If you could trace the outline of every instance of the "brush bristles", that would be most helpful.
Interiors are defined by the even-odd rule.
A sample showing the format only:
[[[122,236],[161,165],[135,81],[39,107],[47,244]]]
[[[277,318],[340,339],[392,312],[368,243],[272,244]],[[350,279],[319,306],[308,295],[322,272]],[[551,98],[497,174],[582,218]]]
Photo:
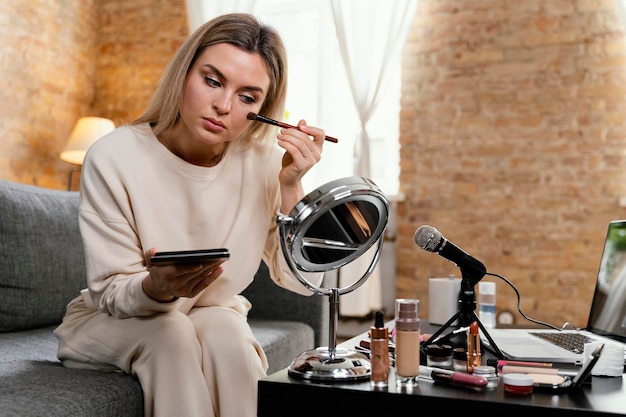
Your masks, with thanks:
[[[249,112],[247,115],[247,119],[252,120],[256,120],[257,116],[258,115],[252,112]]]

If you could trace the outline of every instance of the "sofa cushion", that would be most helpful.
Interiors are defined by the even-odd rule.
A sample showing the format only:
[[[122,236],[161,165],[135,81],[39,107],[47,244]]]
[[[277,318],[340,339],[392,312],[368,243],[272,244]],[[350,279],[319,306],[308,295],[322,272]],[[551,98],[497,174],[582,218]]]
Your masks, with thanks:
[[[44,188],[0,180],[0,257],[2,264],[0,268],[0,332],[33,328],[60,323],[64,314],[67,303],[79,294],[80,290],[86,286],[84,253],[78,226],[78,193]]]
[[[63,367],[56,357],[57,341],[53,333],[54,325],[43,328],[0,334],[0,407],[0,415],[14,417],[57,416],[103,417],[110,416],[139,417],[143,416],[143,394],[138,379],[125,373],[111,373],[89,370],[71,369]]]
[[[304,323],[295,321],[279,320],[249,319],[249,321],[253,334],[263,348],[268,360],[268,368],[267,373],[271,374],[280,370],[286,367],[304,351],[314,347],[314,331],[310,326]]]
[[[329,297],[316,295],[304,296],[290,291],[278,286],[270,277],[269,270],[265,263],[261,262],[253,282],[241,293],[252,302],[252,308],[248,314],[248,319],[283,320],[288,320],[305,322],[313,329],[315,338],[312,344],[306,347],[307,349],[328,344],[329,328]],[[328,280],[326,275],[324,281],[326,285],[336,285],[332,280]]]

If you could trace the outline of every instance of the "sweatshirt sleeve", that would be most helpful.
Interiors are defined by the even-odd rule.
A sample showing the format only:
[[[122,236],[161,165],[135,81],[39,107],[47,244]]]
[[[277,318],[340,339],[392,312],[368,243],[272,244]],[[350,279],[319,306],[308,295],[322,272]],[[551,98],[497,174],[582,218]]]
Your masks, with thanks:
[[[177,303],[161,303],[148,297],[143,290],[142,285],[143,279],[149,274],[144,258],[143,250],[136,232],[130,200],[124,185],[115,169],[114,156],[107,155],[106,149],[99,148],[98,160],[94,161],[88,154],[82,169],[80,195],[79,224],[85,252],[88,292],[92,302],[99,311],[118,318],[137,316],[146,316],[175,309]],[[98,142],[92,146],[99,146]]]
[[[295,276],[285,258],[280,241],[280,233],[278,225],[273,221],[269,231],[264,251],[263,258],[269,269],[271,277],[276,284],[286,289],[299,294],[308,296],[314,294]],[[278,180],[278,169],[280,170],[282,154],[278,151],[273,154],[272,162],[274,166],[279,167],[266,179],[268,192],[267,197],[268,211],[275,214],[274,218],[285,213],[280,213],[280,192]],[[300,271],[301,275],[311,283],[318,286],[322,283],[324,274]]]
[[[81,209],[79,213],[81,233],[83,240],[87,270],[88,293],[91,301],[99,311],[118,318],[123,318],[137,316],[146,316],[175,309],[177,303],[160,303],[148,297],[143,290],[142,283],[148,272],[141,249],[122,244],[125,234],[123,224],[112,222],[102,217],[96,212]],[[120,244],[112,244],[119,241]]]
[[[280,245],[280,238],[278,229],[276,229],[270,238],[266,247],[264,259],[268,266],[272,279],[280,286],[291,291],[299,294],[308,296],[314,294],[295,276],[286,260]],[[316,273],[300,271],[300,274],[310,283],[317,286],[321,285],[324,276],[323,272]]]

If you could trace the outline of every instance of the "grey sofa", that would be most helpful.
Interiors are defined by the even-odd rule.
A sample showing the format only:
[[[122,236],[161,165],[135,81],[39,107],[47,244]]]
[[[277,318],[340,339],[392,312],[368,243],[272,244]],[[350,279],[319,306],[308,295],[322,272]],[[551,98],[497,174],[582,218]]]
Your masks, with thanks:
[[[63,317],[66,304],[86,286],[82,243],[79,234],[77,217],[78,193],[46,189],[0,179],[0,416],[92,416],[97,417],[143,416],[143,396],[138,380],[132,376],[121,373],[105,373],[64,368],[56,358],[57,342],[53,330]],[[306,297],[286,291],[274,284],[269,277],[267,267],[261,263],[253,284],[243,293],[254,303],[249,318],[254,333],[264,348],[269,361],[269,374],[286,367],[299,353],[326,343],[328,329],[328,302],[326,297],[316,296]]]

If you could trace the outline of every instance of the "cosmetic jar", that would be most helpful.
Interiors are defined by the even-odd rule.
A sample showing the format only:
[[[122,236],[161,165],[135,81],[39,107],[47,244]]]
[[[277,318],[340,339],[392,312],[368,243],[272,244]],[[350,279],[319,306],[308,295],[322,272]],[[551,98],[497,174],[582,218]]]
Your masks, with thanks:
[[[509,393],[519,395],[525,395],[533,393],[533,377],[527,374],[515,373],[508,373],[502,375],[504,387],[504,390]]]
[[[445,345],[431,344],[426,347],[427,365],[429,366],[447,369],[452,369],[452,347],[449,345]]]
[[[494,388],[498,386],[498,376],[496,375],[496,371],[494,367],[485,365],[481,365],[479,366],[475,366],[473,372],[474,375],[484,377],[488,382],[485,388]]]
[[[458,347],[453,349],[453,370],[461,372],[466,372],[467,366],[467,356],[465,348],[461,347]]]

